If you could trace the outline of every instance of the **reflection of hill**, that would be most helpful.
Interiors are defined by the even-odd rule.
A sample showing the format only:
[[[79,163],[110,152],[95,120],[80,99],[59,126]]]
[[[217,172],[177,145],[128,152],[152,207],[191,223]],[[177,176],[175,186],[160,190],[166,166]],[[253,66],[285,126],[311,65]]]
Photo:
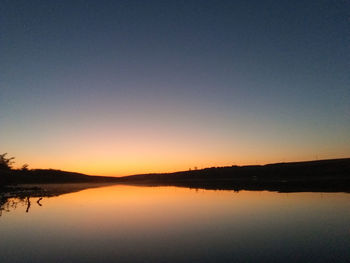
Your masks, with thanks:
[[[260,166],[238,166],[214,168],[209,168],[200,170],[188,171],[165,174],[149,174],[130,176],[120,178],[121,182],[135,184],[162,185],[174,185],[194,188],[238,190],[265,190],[285,192],[315,191],[322,192],[337,191],[350,192],[350,158],[346,159],[340,159],[316,161],[272,164]]]
[[[23,185],[4,187],[0,188],[0,217],[3,211],[8,212],[15,209],[20,206],[24,206],[26,211],[29,212],[32,203],[42,206],[41,202],[43,198],[47,198],[60,195],[79,191],[90,188],[100,187],[110,185],[109,183],[77,183],[73,184],[51,184]]]

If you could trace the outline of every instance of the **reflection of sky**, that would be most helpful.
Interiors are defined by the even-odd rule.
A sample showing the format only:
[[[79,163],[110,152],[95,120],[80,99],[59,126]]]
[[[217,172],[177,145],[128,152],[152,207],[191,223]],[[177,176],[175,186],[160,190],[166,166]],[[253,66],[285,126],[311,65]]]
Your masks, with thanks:
[[[0,217],[0,231],[2,238],[0,242],[0,251],[3,258],[2,262],[21,262],[25,261],[46,262],[58,261],[77,262],[143,262],[147,261],[158,262],[255,262],[258,257],[260,262],[320,262],[320,257],[326,262],[345,262],[350,255],[348,223],[350,219],[349,201],[350,195],[342,193],[282,193],[241,191],[237,193],[230,191],[212,191],[170,187],[111,186],[102,188],[91,189],[50,198],[44,198],[40,208],[33,197],[30,213],[25,213],[25,207],[20,207]]]
[[[63,1],[58,3],[9,1],[1,4],[0,27],[1,32],[0,137],[1,151],[6,151],[16,156],[19,164],[27,162],[33,167],[56,168],[92,173],[123,175],[133,173],[180,170],[195,166],[199,167],[343,157],[350,155],[350,114],[348,14],[349,4],[312,1],[297,3],[290,1],[236,1],[205,2],[151,1],[146,5],[139,1],[113,3],[106,1],[77,2]]]

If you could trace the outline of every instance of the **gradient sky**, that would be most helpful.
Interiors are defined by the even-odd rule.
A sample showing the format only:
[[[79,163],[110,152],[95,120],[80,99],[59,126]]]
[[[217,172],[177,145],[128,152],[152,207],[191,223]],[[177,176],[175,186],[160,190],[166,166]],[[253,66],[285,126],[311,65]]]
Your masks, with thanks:
[[[122,175],[151,172],[166,172],[213,166],[251,164],[331,158],[350,157],[350,2],[345,0],[271,1],[89,1],[4,1],[0,2],[0,151],[16,157],[17,165],[28,163],[31,168],[51,168],[103,175]]]

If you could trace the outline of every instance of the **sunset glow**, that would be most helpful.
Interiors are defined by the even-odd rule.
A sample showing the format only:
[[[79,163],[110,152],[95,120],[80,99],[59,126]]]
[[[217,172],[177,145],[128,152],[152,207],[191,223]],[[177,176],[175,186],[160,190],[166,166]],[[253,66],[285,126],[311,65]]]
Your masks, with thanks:
[[[228,1],[210,2],[200,5],[194,2],[183,4],[173,1],[163,4],[151,1],[147,6],[137,2],[126,4],[122,1],[82,3],[58,3],[32,5],[28,2],[19,6],[9,0],[0,17],[2,40],[1,50],[0,115],[0,151],[16,157],[16,168],[28,162],[30,168],[49,168],[81,172],[89,174],[118,176],[131,174],[174,171],[217,166],[255,164],[350,157],[350,90],[348,58],[349,46],[343,37],[348,34],[348,18],[339,6],[318,7],[318,1],[309,1],[302,5],[287,1],[283,3],[263,3],[259,1]]]

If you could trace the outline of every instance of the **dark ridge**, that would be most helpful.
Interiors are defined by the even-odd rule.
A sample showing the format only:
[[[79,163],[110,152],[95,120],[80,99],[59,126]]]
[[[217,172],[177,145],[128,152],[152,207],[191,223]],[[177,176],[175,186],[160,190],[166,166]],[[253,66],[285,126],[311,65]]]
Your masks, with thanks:
[[[342,159],[336,159],[312,161],[301,162],[279,163],[263,165],[236,166],[214,167],[197,170],[184,171],[171,173],[162,173],[144,174],[119,177],[120,179],[125,180],[181,180],[206,179],[210,180],[225,179],[236,179],[240,178],[245,179],[249,177],[270,178],[299,178],[323,177],[328,176],[334,177],[335,176],[350,176],[350,158],[346,158]]]
[[[54,183],[52,184],[61,183],[84,183],[89,182],[93,183],[104,182],[114,182],[118,180],[118,179],[114,177],[92,176],[87,175],[79,173],[63,171],[59,170],[47,169],[35,169],[26,171],[20,170],[16,170],[0,171],[0,185],[15,184],[45,184]]]
[[[323,192],[350,192],[350,158],[337,159],[314,161],[270,164],[265,165],[214,167],[197,170],[168,173],[145,174],[120,177],[111,177],[89,176],[84,174],[57,170],[45,170],[41,169],[29,170],[12,170],[0,171],[0,188],[5,185],[24,184],[50,184],[73,183],[113,183],[130,184],[178,186],[194,188],[236,190],[265,190],[285,192],[298,192],[302,191]]]
[[[314,161],[285,163],[280,163],[264,165],[245,166],[215,167],[198,170],[186,171],[163,174],[146,174],[122,177],[120,178],[121,182],[136,184],[161,185],[171,185],[195,188],[211,189],[242,190],[266,190],[284,192],[299,192],[304,191],[331,192],[350,192],[350,158],[338,159]]]

